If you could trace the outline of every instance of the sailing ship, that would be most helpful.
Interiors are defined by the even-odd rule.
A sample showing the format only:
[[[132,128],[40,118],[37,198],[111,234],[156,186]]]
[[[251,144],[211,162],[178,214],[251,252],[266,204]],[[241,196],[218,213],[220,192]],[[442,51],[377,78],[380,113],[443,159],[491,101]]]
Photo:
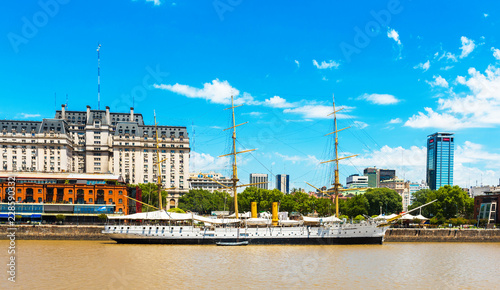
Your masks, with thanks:
[[[333,98],[333,118],[335,131],[326,135],[335,134],[335,159],[321,163],[335,162],[335,177],[332,191],[334,195],[336,207],[336,215],[322,218],[304,217],[299,221],[278,219],[278,203],[273,203],[271,219],[257,217],[257,208],[256,203],[252,203],[251,218],[243,220],[239,218],[237,198],[237,188],[256,184],[238,185],[237,164],[237,155],[256,150],[252,149],[236,152],[236,128],[247,123],[236,124],[234,110],[242,105],[235,105],[231,96],[231,107],[226,109],[232,109],[232,127],[224,130],[232,130],[232,152],[218,157],[232,156],[232,190],[234,198],[234,218],[212,219],[192,213],[170,213],[162,209],[161,202],[161,181],[158,173],[159,211],[138,213],[126,216],[109,216],[109,220],[128,221],[129,223],[113,225],[109,224],[105,226],[103,233],[119,243],[152,244],[190,244],[247,245],[271,244],[290,245],[305,244],[309,245],[352,244],[383,244],[385,232],[401,215],[381,223],[372,219],[356,223],[349,223],[338,218],[339,214],[338,200],[340,189],[338,165],[339,160],[356,156],[338,157],[338,132],[348,128],[337,130],[337,120],[336,113],[343,109],[336,110]],[[136,225],[130,224],[134,221],[141,221],[143,224]]]

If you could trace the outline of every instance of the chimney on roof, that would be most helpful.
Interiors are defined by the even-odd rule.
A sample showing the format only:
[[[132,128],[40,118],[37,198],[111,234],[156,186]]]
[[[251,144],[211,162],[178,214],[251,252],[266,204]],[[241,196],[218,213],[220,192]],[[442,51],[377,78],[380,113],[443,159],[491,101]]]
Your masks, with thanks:
[[[89,121],[90,115],[90,110],[91,108],[88,104],[87,106],[87,110],[86,119],[86,123],[90,122]]]
[[[130,107],[130,122],[133,122],[134,120],[134,108],[132,107]]]
[[[106,106],[106,113],[105,117],[106,119],[106,123],[109,125],[111,125],[110,118],[110,107],[108,106]]]
[[[65,106],[63,103],[61,106],[61,117],[64,121],[66,118]]]

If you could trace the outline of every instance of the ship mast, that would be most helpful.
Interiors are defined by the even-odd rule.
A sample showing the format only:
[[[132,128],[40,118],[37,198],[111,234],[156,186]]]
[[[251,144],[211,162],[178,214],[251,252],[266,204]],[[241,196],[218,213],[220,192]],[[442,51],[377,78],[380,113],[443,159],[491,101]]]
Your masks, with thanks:
[[[231,96],[231,107],[224,110],[232,109],[232,127],[223,130],[225,131],[228,130],[233,129],[232,136],[232,140],[233,144],[232,149],[232,153],[227,154],[219,156],[218,157],[232,156],[232,180],[233,182],[232,189],[234,200],[235,218],[238,219],[238,213],[237,192],[237,188],[246,186],[265,183],[266,182],[255,183],[243,185],[237,185],[238,180],[239,181],[237,173],[237,154],[250,152],[257,150],[255,149],[244,150],[239,152],[236,151],[236,127],[249,123],[247,122],[236,125],[235,118],[234,109],[243,105],[234,106],[234,98],[235,97]]]
[[[328,115],[329,116],[333,114],[334,124],[334,131],[330,133],[325,135],[326,136],[334,134],[335,143],[334,147],[335,153],[335,159],[322,162],[320,164],[332,162],[335,162],[334,181],[334,188],[333,192],[335,196],[335,200],[334,200],[336,207],[336,217],[339,217],[339,201],[338,203],[339,192],[343,190],[340,188],[339,173],[339,161],[345,159],[357,156],[359,155],[353,155],[339,158],[338,151],[338,132],[342,131],[351,127],[347,127],[339,130],[337,128],[337,118],[336,113],[344,109],[343,108],[336,110],[334,94],[333,97],[333,112]]]
[[[158,206],[159,210],[162,210],[162,203],[161,190],[162,186],[161,177],[161,167],[160,165],[162,161],[160,161],[159,148],[159,144],[158,133],[156,117],[156,113],[154,111],[155,134],[156,132],[156,153],[158,169],[157,178],[158,201]]]

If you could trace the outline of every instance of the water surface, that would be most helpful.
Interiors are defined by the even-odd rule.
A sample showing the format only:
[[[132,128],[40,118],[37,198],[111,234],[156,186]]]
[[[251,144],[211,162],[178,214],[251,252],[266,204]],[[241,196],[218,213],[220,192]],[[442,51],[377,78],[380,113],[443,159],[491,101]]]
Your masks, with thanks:
[[[46,289],[107,289],[212,288],[244,287],[249,288],[333,288],[354,289],[369,288],[380,289],[409,287],[415,289],[493,288],[499,286],[498,263],[500,259],[500,243],[387,243],[383,245],[323,246],[257,246],[235,247],[148,245],[122,245],[106,241],[18,241],[16,250],[17,274],[15,285],[7,281],[6,271],[2,271],[0,283],[1,289]],[[8,261],[8,241],[0,241],[0,263],[6,265]]]

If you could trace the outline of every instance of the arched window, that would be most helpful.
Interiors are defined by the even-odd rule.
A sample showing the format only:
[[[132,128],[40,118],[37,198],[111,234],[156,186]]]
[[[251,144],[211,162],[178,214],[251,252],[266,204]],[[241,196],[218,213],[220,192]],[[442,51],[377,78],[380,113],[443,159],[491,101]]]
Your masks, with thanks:
[[[123,200],[121,199],[119,199],[119,203],[122,204],[123,202]]]
[[[113,191],[111,190],[109,190],[109,194],[112,195],[113,193]]]

